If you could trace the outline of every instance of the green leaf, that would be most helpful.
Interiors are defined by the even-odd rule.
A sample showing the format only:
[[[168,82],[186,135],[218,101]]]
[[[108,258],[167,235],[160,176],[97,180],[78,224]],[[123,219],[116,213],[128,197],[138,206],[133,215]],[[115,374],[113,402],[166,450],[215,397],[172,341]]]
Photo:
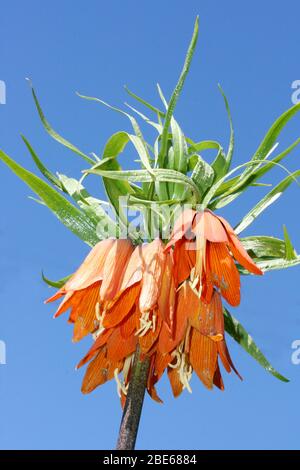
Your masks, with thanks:
[[[135,147],[146,169],[151,173],[152,169],[150,163],[150,158],[147,146],[142,133],[138,124],[135,118],[126,112],[116,107],[110,105],[99,98],[86,96],[77,93],[79,97],[89,100],[97,102],[104,105],[110,109],[111,109],[126,116],[130,121],[135,132],[136,136],[130,135],[132,134],[127,134],[129,139]]]
[[[61,183],[57,177],[51,172],[47,169],[37,155],[28,141],[24,136],[21,136],[35,163],[38,168],[45,178],[55,186],[61,190],[63,190],[62,184]]]
[[[264,210],[277,200],[290,185],[293,181],[297,182],[296,178],[300,176],[300,170],[298,170],[288,176],[284,179],[276,186],[258,203],[251,209],[236,227],[235,230],[237,234],[241,233],[244,229],[248,227]]]
[[[281,132],[286,125],[289,121],[300,109],[300,102],[290,108],[279,117],[273,124],[265,136],[263,140],[254,154],[252,158],[254,160],[261,160],[265,159],[275,144],[278,137]],[[248,173],[254,169],[249,168],[245,170],[245,173]]]
[[[297,255],[290,239],[286,226],[284,224],[283,228],[284,232],[285,250],[285,257],[288,261],[297,259]]]
[[[193,35],[188,49],[183,68],[178,81],[174,90],[171,97],[168,107],[167,112],[165,117],[164,126],[161,139],[161,144],[158,161],[159,167],[163,167],[164,160],[167,154],[168,138],[169,128],[176,104],[183,87],[185,80],[189,70],[197,42],[198,37],[199,23],[199,19],[197,15]]]
[[[162,132],[162,125],[159,123],[154,122],[151,120],[145,115],[127,103],[125,102],[124,104],[130,109],[143,119],[144,121],[153,127],[157,130],[159,134]]]
[[[169,182],[180,183],[188,187],[192,190],[198,201],[200,201],[201,195],[197,187],[191,179],[185,175],[181,173],[174,170],[164,169],[153,169],[154,176],[149,175],[149,173],[145,170],[138,170],[116,171],[108,171],[96,169],[90,169],[92,170],[87,170],[83,173],[91,174],[95,174],[107,178],[136,182],[153,182],[153,177],[154,177],[156,182]]]
[[[144,206],[156,206],[154,205],[161,206],[165,205],[169,206],[178,204],[182,203],[182,199],[156,200],[148,200],[134,196],[130,195],[128,199],[129,203],[134,203],[132,204],[138,203]]]
[[[260,350],[255,343],[253,339],[247,332],[244,328],[229,312],[225,307],[224,309],[225,329],[236,342],[242,346],[244,350],[254,358],[266,371],[270,373],[278,379],[284,382],[289,382],[289,380],[283,376],[273,368],[269,362]]]
[[[265,272],[273,270],[284,269],[285,269],[296,266],[300,264],[300,256],[296,256],[298,257],[296,259],[288,260],[286,258],[280,259],[276,259],[260,261],[256,264]]]
[[[218,181],[222,177],[223,177],[226,172],[226,157],[223,149],[219,142],[210,140],[198,142],[198,143],[193,142],[192,140],[187,138],[187,142],[190,144],[188,151],[192,158],[193,153],[201,152],[207,150],[215,149],[218,151],[216,157],[210,166],[212,168],[214,175],[214,181]]]
[[[286,269],[292,267],[296,266],[300,264],[300,256],[297,256],[297,258],[292,260],[287,260],[284,256],[283,258],[263,259],[257,258],[253,258],[253,260],[258,267],[264,272],[268,272],[269,271]],[[249,275],[249,272],[243,268],[244,267],[238,265],[238,269],[240,273],[241,274],[245,275]]]
[[[300,102],[289,109],[285,112],[276,120],[267,133],[253,156],[251,160],[257,162],[257,164],[245,169],[243,173],[239,177],[236,184],[231,187],[227,193],[223,194],[226,196],[236,191],[245,186],[248,179],[260,166],[260,162],[268,158],[276,146],[275,145],[277,139],[279,135],[288,122],[300,109]]]
[[[173,157],[174,164],[173,169],[181,172],[185,175],[188,169],[188,154],[187,145],[182,131],[176,120],[172,116],[171,120],[172,140],[172,146],[174,154]],[[183,196],[185,189],[180,185],[174,184],[173,194],[172,192],[174,198],[180,198]]]
[[[186,138],[187,141],[189,145],[189,149],[188,150],[190,154],[201,152],[205,150],[212,149],[217,149],[218,151],[223,148],[222,147],[219,142],[210,140],[201,141],[197,143],[193,141],[189,138]]]
[[[129,141],[128,133],[122,131],[114,134],[110,137],[105,146],[103,153],[103,159],[99,164],[103,170],[120,171],[121,167],[116,159],[123,151]],[[103,177],[103,181],[107,195],[113,206],[117,214],[126,226],[128,222],[123,212],[121,207],[119,207],[119,198],[135,193],[127,181],[112,181]]]
[[[152,168],[150,164],[150,159],[149,154],[146,147],[143,142],[142,139],[137,136],[132,135],[128,134],[130,140],[134,146],[139,156],[144,167],[149,173],[151,175],[153,175],[153,171]]]
[[[186,173],[187,169],[187,147],[183,133],[181,129],[176,120],[172,116],[171,121],[171,125],[172,137],[174,156],[174,169],[183,173]]]
[[[240,238],[244,248],[246,249],[252,258],[284,258],[286,250],[284,241],[280,239],[274,237],[268,236],[250,236],[248,237]]]
[[[269,164],[265,163],[263,166],[252,172],[242,185],[241,185],[237,191],[238,195],[242,194],[246,188],[250,186],[254,186],[255,182],[256,181],[261,178],[275,166],[279,163],[294,150],[295,147],[299,145],[300,141],[300,137],[287,148],[282,152],[270,161]],[[215,208],[223,207],[229,202],[231,202],[226,195],[228,191],[235,187],[239,179],[239,175],[224,182],[216,192],[215,195],[217,197],[224,196],[219,199],[220,202],[224,198],[224,203],[221,202],[221,206],[219,202],[215,203]],[[231,193],[235,194],[233,191],[229,191]]]
[[[211,165],[214,171],[215,177],[215,181],[219,180],[225,173],[226,175],[226,157],[224,153],[222,148],[220,148],[217,155],[215,159],[212,163]]]
[[[119,228],[116,223],[109,216],[107,212],[103,209],[102,205],[109,206],[109,205],[106,201],[102,201],[96,198],[92,197],[79,181],[73,178],[67,177],[66,175],[58,174],[58,177],[66,193],[70,195],[77,203],[82,211],[97,225],[97,231],[98,235],[101,234],[101,238],[114,237],[119,237]]]
[[[45,276],[43,272],[42,273],[42,278],[45,283],[50,286],[58,289],[64,286],[65,283],[69,280],[72,275],[69,275],[59,280],[55,281],[53,281],[49,279]]]
[[[41,179],[18,164],[1,150],[0,151],[0,159],[21,179],[32,189],[63,224],[75,234],[89,245],[95,245],[99,240],[96,233],[96,224],[81,211],[75,207],[59,193]]]
[[[219,84],[218,86],[220,91],[223,97],[229,121],[230,129],[230,139],[227,154],[225,160],[226,160],[224,172],[221,176],[227,172],[230,167],[234,150],[234,132],[232,120],[231,113],[228,101],[226,96],[223,90]]]
[[[125,89],[128,94],[142,104],[162,118],[166,117],[165,116],[165,115],[166,114],[156,107],[152,105],[148,102],[131,91],[129,90],[127,86],[124,86]]]
[[[220,188],[223,184],[231,175],[239,170],[244,167],[247,166],[255,165],[255,162],[250,161],[243,164],[239,165],[231,170],[225,175],[214,183],[209,190],[205,196],[203,202],[202,200],[203,207],[214,204],[216,200],[214,199],[215,195]],[[229,191],[226,195],[230,195]],[[226,197],[228,196],[223,196]]]
[[[222,198],[218,198],[209,203],[208,207],[212,210],[216,210],[221,208],[234,201],[237,197],[241,195],[243,191],[238,191],[238,192],[231,194],[228,196]]]
[[[201,192],[201,194],[204,194],[207,189],[211,186],[214,180],[215,174],[213,168],[198,155],[196,155],[197,159],[197,162],[192,173],[191,178],[197,186]]]
[[[61,144],[80,156],[84,159],[89,163],[93,165],[95,163],[94,160],[84,153],[79,149],[71,143],[61,136],[54,130],[52,128],[48,121],[46,119],[38,100],[35,92],[33,88],[32,87],[32,92],[33,96],[40,118],[45,129],[52,138]]]

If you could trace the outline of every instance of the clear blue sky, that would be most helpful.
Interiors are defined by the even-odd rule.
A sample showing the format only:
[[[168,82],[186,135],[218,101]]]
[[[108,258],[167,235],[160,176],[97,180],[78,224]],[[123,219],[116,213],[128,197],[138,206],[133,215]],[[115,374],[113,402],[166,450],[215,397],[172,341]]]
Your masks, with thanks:
[[[0,80],[5,80],[7,87],[7,105],[0,105],[1,148],[28,168],[35,168],[20,138],[22,132],[51,169],[79,177],[83,161],[45,135],[37,116],[25,77],[32,79],[50,122],[66,137],[87,152],[99,152],[110,134],[131,127],[123,117],[77,97],[75,91],[98,96],[117,106],[128,98],[122,88],[125,83],[138,93],[158,104],[155,87],[158,81],[168,96],[177,79],[196,15],[200,14],[200,39],[190,74],[175,114],[187,134],[196,140],[217,139],[226,144],[228,140],[228,124],[216,83],[221,83],[230,100],[236,133],[235,164],[248,160],[273,120],[291,105],[291,83],[300,78],[299,59],[299,2],[291,0],[285,2],[189,1],[147,1],[76,2],[68,0],[47,2],[10,0],[2,3],[0,40],[1,56]],[[0,339],[7,343],[7,365],[0,365],[0,447],[8,449],[86,449],[113,448],[116,438],[121,414],[114,381],[86,396],[81,395],[80,389],[83,371],[75,372],[73,368],[89,346],[90,340],[74,345],[71,341],[71,328],[64,317],[52,321],[53,306],[43,306],[43,300],[51,293],[41,280],[41,270],[54,279],[72,272],[86,254],[87,247],[59,223],[48,210],[29,199],[30,191],[3,165],[0,170],[2,200],[0,226],[1,247],[0,320]],[[233,358],[244,379],[242,383],[233,375],[224,375],[226,390],[209,392],[193,378],[193,394],[184,393],[177,401],[172,398],[167,382],[163,380],[159,389],[166,403],[159,405],[146,398],[137,448],[160,449],[206,449],[299,448],[299,407],[300,367],[291,364],[291,342],[300,338],[300,310],[299,267],[287,271],[270,273],[261,278],[243,278],[242,304],[234,313],[249,331],[276,368],[292,380],[287,384],[281,383],[262,369],[235,344],[229,340]],[[300,191],[295,185],[249,229],[248,234],[282,234],[282,224],[286,223],[295,245],[300,251],[299,212]],[[233,225],[265,191],[261,188],[244,196],[224,213]],[[289,126],[280,139],[281,149],[299,136],[299,116]],[[299,167],[299,149],[287,160],[291,169]],[[284,176],[280,169],[265,181],[275,181]],[[96,184],[99,197],[104,196]]]

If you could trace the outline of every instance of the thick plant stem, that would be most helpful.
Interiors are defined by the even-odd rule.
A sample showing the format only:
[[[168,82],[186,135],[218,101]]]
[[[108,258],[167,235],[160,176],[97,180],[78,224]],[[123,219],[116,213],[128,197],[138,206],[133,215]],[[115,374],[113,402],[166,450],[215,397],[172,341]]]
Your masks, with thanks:
[[[143,403],[146,388],[150,362],[148,358],[144,358],[143,362],[140,358],[140,350],[138,345],[135,355],[129,386],[121,423],[116,450],[133,450],[135,446]]]

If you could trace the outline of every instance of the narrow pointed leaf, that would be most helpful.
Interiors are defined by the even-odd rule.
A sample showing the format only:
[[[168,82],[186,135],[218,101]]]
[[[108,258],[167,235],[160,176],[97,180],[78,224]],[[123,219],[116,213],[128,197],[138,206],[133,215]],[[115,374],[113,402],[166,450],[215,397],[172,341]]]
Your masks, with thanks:
[[[248,187],[253,185],[254,183],[268,172],[273,169],[276,164],[281,162],[285,158],[300,144],[300,138],[294,142],[287,148],[275,157],[270,160],[270,164],[265,164],[257,170],[253,171],[249,177],[239,189],[240,195]],[[224,182],[216,192],[215,195],[217,197],[226,194],[228,190],[235,187],[239,179],[239,175],[229,180]]]
[[[125,102],[124,104],[130,109],[143,119],[144,121],[153,127],[157,130],[159,134],[162,132],[162,125],[153,121],[150,119],[145,115],[132,106]]]
[[[269,362],[263,354],[255,343],[253,339],[247,332],[243,326],[231,315],[227,309],[224,309],[225,328],[227,332],[236,342],[242,346],[244,350],[254,358],[266,371],[270,373],[278,379],[284,382],[289,382],[289,380],[283,376],[273,368]]]
[[[99,240],[96,233],[96,224],[90,219],[81,211],[74,206],[66,199],[54,189],[41,179],[18,164],[1,150],[0,151],[0,159],[21,179],[32,189],[62,223],[81,239],[90,245],[95,245]]]
[[[131,136],[133,135],[128,134],[129,139],[131,140],[133,144],[136,148],[145,167],[150,173],[151,171],[150,158],[145,140],[138,124],[135,118],[128,113],[116,107],[110,105],[99,98],[86,96],[77,93],[79,97],[89,100],[98,102],[98,103],[102,104],[111,109],[126,116],[130,121],[135,132],[136,136]]]
[[[112,171],[108,171],[96,169],[92,169],[90,170],[86,170],[85,173],[99,175],[104,177],[118,180],[122,180],[136,182],[153,182],[153,178],[159,182],[169,182],[180,183],[188,187],[192,190],[199,201],[201,197],[199,190],[195,184],[190,178],[183,174],[174,170],[162,169],[153,169],[153,177],[145,170]]]
[[[158,160],[160,168],[163,166],[163,162],[166,156],[167,152],[168,133],[171,120],[178,98],[181,92],[187,75],[189,70],[194,52],[198,38],[199,22],[198,16],[195,23],[193,35],[187,53],[182,71],[176,86],[173,92],[170,100],[165,118],[163,131],[161,141],[161,146]]]
[[[67,175],[58,174],[59,179],[66,193],[70,195],[79,206],[82,211],[97,225],[97,233],[100,234],[101,238],[114,237],[118,237],[119,233],[119,228],[116,223],[108,214],[102,206],[110,207],[107,203],[91,196],[78,180],[65,176]]]
[[[226,96],[223,90],[220,85],[218,85],[224,100],[227,113],[229,121],[230,129],[230,139],[228,149],[226,156],[226,161],[224,175],[230,167],[233,155],[234,149],[234,132],[232,120],[231,113],[228,101]]]
[[[214,180],[215,174],[213,168],[204,160],[198,155],[196,155],[197,161],[192,173],[191,178],[197,186],[201,192],[201,194],[204,194],[207,189],[211,186]]]
[[[285,257],[288,261],[297,259],[297,255],[290,239],[286,226],[285,225],[283,226],[284,232],[285,250]]]
[[[257,165],[254,165],[247,168],[244,171],[239,177],[236,184],[231,187],[224,195],[226,196],[238,190],[245,185],[250,175],[252,175],[260,166],[259,162],[264,160],[268,158],[268,157],[276,147],[276,142],[279,135],[288,122],[295,114],[299,112],[300,108],[300,102],[289,109],[280,116],[273,124],[265,136],[251,160],[257,162]]]
[[[158,115],[162,118],[166,117],[165,116],[165,113],[145,100],[131,91],[126,85],[125,87],[125,89],[128,94],[139,102]]]
[[[62,184],[59,180],[52,172],[47,169],[43,163],[39,158],[28,141],[24,136],[21,136],[35,163],[38,168],[45,178],[55,186],[61,190],[63,190]]]
[[[248,237],[240,238],[244,248],[246,249],[252,258],[284,258],[286,250],[284,240],[269,236],[250,236]]]
[[[45,117],[45,116],[40,105],[35,92],[33,88],[32,87],[32,92],[33,96],[40,118],[45,129],[52,138],[61,144],[80,156],[88,162],[89,163],[94,165],[95,161],[71,143],[57,133],[51,126]]]
[[[56,281],[53,281],[49,279],[42,273],[42,278],[45,283],[51,287],[57,288],[58,289],[64,286],[65,283],[70,279],[71,275],[69,275],[63,278]]]
[[[262,212],[279,198],[283,193],[291,184],[293,182],[298,180],[296,178],[300,176],[300,170],[298,170],[288,176],[284,179],[275,187],[258,203],[251,209],[237,226],[235,229],[236,233],[239,234],[253,222]]]

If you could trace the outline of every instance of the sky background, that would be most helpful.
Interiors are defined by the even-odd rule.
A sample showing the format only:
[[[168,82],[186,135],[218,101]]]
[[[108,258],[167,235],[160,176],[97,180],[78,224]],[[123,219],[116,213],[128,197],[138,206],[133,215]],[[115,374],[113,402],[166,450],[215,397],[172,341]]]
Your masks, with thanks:
[[[85,162],[52,140],[42,129],[25,77],[31,78],[48,119],[57,130],[86,152],[100,152],[109,136],[119,130],[130,130],[130,125],[124,117],[76,96],[75,91],[100,97],[117,106],[130,100],[123,88],[124,84],[153,103],[160,105],[155,86],[158,81],[169,97],[179,74],[191,35],[196,14],[200,14],[200,37],[191,70],[175,114],[185,133],[195,140],[217,139],[226,147],[228,140],[228,122],[217,84],[221,83],[230,101],[236,134],[235,164],[243,163],[250,158],[272,122],[291,105],[291,83],[300,78],[299,57],[299,26],[300,4],[297,0],[239,2],[235,0],[219,1],[95,1],[77,2],[65,0],[47,2],[11,0],[0,4],[0,79],[6,82],[8,103],[0,106],[0,147],[27,168],[34,170],[34,165],[19,135],[24,134],[49,168],[79,178]],[[83,370],[75,372],[74,367],[90,346],[90,338],[76,345],[71,342],[71,328],[65,316],[52,321],[55,305],[42,305],[52,291],[41,281],[41,270],[50,278],[57,279],[74,271],[88,251],[87,247],[61,224],[48,210],[29,199],[31,191],[1,163],[0,167],[1,207],[0,232],[1,241],[0,336],[7,346],[7,365],[0,365],[0,448],[5,449],[110,449],[115,445],[121,414],[114,380],[85,397],[80,392]],[[158,389],[165,403],[160,406],[146,397],[137,444],[137,449],[299,449],[299,417],[300,366],[291,363],[291,343],[300,337],[300,267],[280,272],[270,272],[262,278],[248,277],[243,279],[241,306],[233,312],[252,335],[272,364],[292,381],[283,384],[266,372],[232,340],[228,340],[233,359],[244,378],[242,383],[236,376],[224,374],[226,392],[206,390],[196,378],[192,380],[193,395],[186,392],[177,400],[173,399],[167,381],[163,379]],[[282,223],[286,224],[294,244],[300,252],[299,213],[300,191],[295,184],[248,229],[247,234],[282,236]],[[234,226],[265,192],[265,188],[255,188],[222,212]],[[299,136],[300,117],[296,117],[280,137],[281,150]],[[291,170],[299,167],[299,148],[285,161]],[[286,176],[281,169],[277,169],[264,181],[275,182]],[[90,180],[96,196],[104,197],[97,180]],[[134,157],[128,149],[121,158],[126,162]]]

